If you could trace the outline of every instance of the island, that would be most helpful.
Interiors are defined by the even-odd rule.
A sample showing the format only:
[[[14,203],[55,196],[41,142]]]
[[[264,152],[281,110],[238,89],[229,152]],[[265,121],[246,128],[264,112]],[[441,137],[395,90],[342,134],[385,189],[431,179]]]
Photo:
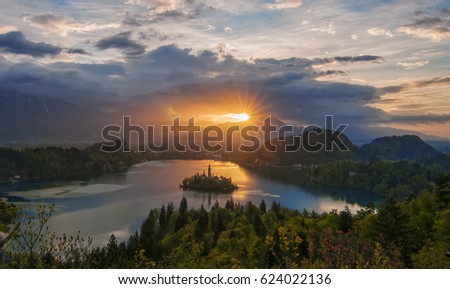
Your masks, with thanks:
[[[208,165],[208,174],[205,174],[205,172],[202,174],[197,173],[192,176],[185,178],[180,185],[180,188],[187,190],[215,191],[230,192],[234,190],[238,189],[238,186],[231,181],[233,179],[222,176],[213,176],[211,172],[211,167],[212,166]]]

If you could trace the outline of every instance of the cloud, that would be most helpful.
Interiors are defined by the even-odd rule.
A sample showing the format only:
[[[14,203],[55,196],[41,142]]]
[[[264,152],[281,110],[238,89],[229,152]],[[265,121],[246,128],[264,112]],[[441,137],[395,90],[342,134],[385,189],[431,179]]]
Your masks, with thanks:
[[[99,24],[87,22],[78,22],[71,18],[65,16],[57,15],[50,13],[45,14],[37,15],[34,16],[28,15],[23,16],[23,20],[31,25],[45,30],[49,30],[59,34],[65,36],[69,33],[80,33],[92,31],[97,30],[109,29],[120,28],[121,25],[117,23]]]
[[[381,62],[385,60],[380,56],[370,55],[361,55],[359,56],[354,56],[356,57],[350,56],[339,56],[334,58],[334,60],[340,63],[345,63],[364,62]]]
[[[341,70],[327,70],[323,71],[320,71],[315,74],[320,78],[329,78],[334,77],[340,75],[346,76],[347,74],[347,73]]]
[[[65,52],[69,54],[73,54],[88,55],[92,55],[92,54],[83,49],[77,48],[68,48],[70,49],[65,49]]]
[[[277,10],[288,9],[297,8],[301,6],[302,5],[302,1],[300,0],[275,0],[275,2],[274,3],[266,4],[267,9],[272,10]]]
[[[368,33],[374,36],[386,36],[391,38],[395,37],[394,36],[391,31],[381,28],[375,27],[367,30]]]
[[[355,34],[351,34],[350,37],[351,39],[356,41],[357,40],[359,39],[359,36]]]
[[[233,29],[232,28],[227,26],[227,27],[224,28],[224,31],[227,33],[233,33]]]
[[[336,32],[333,27],[334,23],[332,22],[328,24],[328,25],[320,27],[314,27],[310,29],[310,31],[317,32],[326,33],[334,35]]]
[[[152,23],[164,21],[168,19],[173,19],[177,21],[184,21],[199,18],[203,14],[209,14],[218,9],[216,3],[207,1],[179,0],[128,0],[124,4],[142,6],[146,7],[146,14],[147,18],[142,22]],[[132,19],[128,18],[127,23],[136,24],[141,22]]]
[[[449,85],[450,83],[450,77],[436,77],[429,80],[419,81],[413,83],[413,86],[418,87],[422,87],[440,85]]]
[[[450,85],[450,77],[436,77],[428,80],[416,81],[415,81],[393,86],[389,86],[381,88],[378,90],[382,93],[380,94],[385,94],[396,93],[411,89],[417,88],[430,87],[434,87],[438,86],[443,85],[445,86]]]
[[[114,74],[119,74],[124,73],[119,65],[105,64],[96,65],[80,64],[71,63],[67,62],[48,65],[40,65],[35,63],[25,62],[7,65],[7,67],[0,67],[0,91],[4,91],[30,94],[67,100],[73,103],[78,103],[95,102],[100,101],[104,103],[117,98],[114,91],[109,89],[109,85],[104,85],[112,80],[107,76]]]
[[[218,12],[234,14],[240,14],[248,12],[253,12],[260,11],[264,6],[260,4],[260,0],[249,0],[245,1],[235,0],[222,1],[218,0],[128,0],[124,3],[130,5],[136,5],[144,7],[147,9],[147,15],[158,21],[164,20],[164,16],[173,17],[177,17],[179,20],[197,18],[202,15],[206,15],[209,17],[211,13]]]
[[[17,54],[28,55],[35,57],[43,57],[48,55],[53,56],[60,54],[62,50],[60,47],[45,43],[41,42],[33,42],[25,38],[22,32],[18,31],[14,31],[4,34],[0,34],[0,50],[9,53]]]
[[[447,38],[450,38],[450,19],[444,19],[437,17],[426,17],[410,24],[402,26],[396,30],[399,32],[418,38],[431,39],[431,40],[440,41]]]
[[[405,70],[413,70],[424,66],[428,64],[430,62],[428,61],[418,61],[416,62],[399,62],[398,61],[397,66],[401,67]]]
[[[169,37],[169,35],[163,34],[159,32],[152,28],[148,28],[144,31],[140,31],[138,34],[140,40],[151,40],[156,39],[160,41],[167,40]]]
[[[0,34],[4,34],[15,31],[19,31],[18,30],[15,26],[0,26]]]
[[[416,115],[391,115],[389,119],[386,120],[387,122],[402,123],[416,124],[419,123],[423,124],[423,123],[427,124],[432,123],[442,123],[449,122],[450,120],[450,114],[426,114],[420,115],[414,114]]]
[[[167,116],[168,107],[175,113],[180,115],[200,112],[199,104],[210,104],[211,114],[213,110],[228,109],[224,103],[231,105],[238,101],[243,92],[248,91],[258,104],[258,109],[261,113],[270,114],[295,123],[312,123],[321,124],[325,114],[332,114],[338,122],[362,125],[373,125],[389,119],[382,110],[367,106],[368,103],[377,102],[385,92],[369,85],[361,85],[333,82],[333,76],[346,75],[342,70],[332,70],[316,71],[315,65],[336,62],[342,63],[375,62],[383,60],[380,56],[369,55],[308,59],[296,57],[282,59],[260,58],[249,61],[237,59],[229,55],[206,50],[197,52],[193,50],[180,48],[175,45],[165,45],[149,51],[141,51],[140,57],[130,57],[125,63],[107,64],[95,64],[57,63],[45,66],[32,64],[11,65],[0,74],[0,86],[10,90],[29,93],[43,93],[47,96],[59,97],[76,102],[102,104],[113,100],[119,104],[126,104],[131,115],[136,116],[141,111],[148,121],[149,116],[159,119]],[[133,44],[130,45],[131,32],[126,32],[101,40],[95,44],[101,49],[115,48],[123,51],[136,50]],[[434,79],[435,83],[448,81],[441,79]],[[423,82],[416,85],[432,85]]]
[[[124,32],[102,39],[96,42],[95,45],[98,48],[102,50],[111,49],[113,48],[121,51],[128,56],[135,56],[143,54],[145,51],[146,46],[138,43],[132,40],[131,41],[131,37],[132,31],[127,31],[129,32]]]
[[[127,26],[131,26],[138,27],[143,25],[143,21],[140,20],[133,16],[129,15],[129,13],[128,12],[125,18],[122,22],[123,25]]]
[[[332,82],[332,77],[346,73],[339,70],[316,71],[313,66],[319,63],[328,63],[335,60],[294,58],[279,59],[263,58],[248,61],[236,59],[229,55],[206,50],[197,52],[172,45],[166,45],[144,53],[139,57],[133,57],[120,64],[95,64],[57,63],[45,65],[27,64],[9,65],[10,69],[0,68],[0,88],[24,93],[43,94],[47,96],[61,98],[74,102],[103,104],[113,100],[134,108],[128,113],[146,108],[146,113],[158,116],[170,106],[178,113],[196,113],[199,103],[211,104],[211,109],[224,109],[219,103],[224,99],[223,92],[232,90],[245,91],[259,91],[265,96],[258,98],[263,113],[298,122],[315,123],[323,121],[324,114],[333,114],[341,121],[362,123],[366,120],[379,119],[380,111],[365,107],[367,103],[378,99],[379,93],[376,88],[365,85],[358,85]],[[107,38],[100,46],[105,49],[114,48],[126,50],[129,46],[115,40],[129,39],[130,34]],[[235,91],[225,97],[231,106],[238,95]],[[345,61],[363,61],[363,59],[348,57]],[[329,81],[318,81],[325,77]]]
[[[256,91],[265,96],[258,99],[263,113],[275,115],[283,119],[288,119],[298,122],[315,123],[322,122],[325,113],[333,114],[341,121],[365,123],[381,117],[378,109],[366,107],[367,103],[378,99],[379,95],[377,88],[366,85],[359,85],[317,80],[320,78],[346,74],[342,70],[316,71],[312,66],[318,63],[330,63],[330,59],[312,59],[295,58],[279,59],[263,58],[255,59],[250,62],[236,59],[230,56],[223,57],[216,53],[209,51],[205,51],[197,53],[188,49],[182,49],[171,45],[160,47],[147,53],[140,59],[134,59],[127,68],[128,79],[134,79],[126,86],[135,89],[136,94],[145,92],[146,97],[139,107],[153,106],[168,106],[177,113],[195,113],[200,103],[211,104],[211,109],[223,109],[223,105],[215,105],[224,99],[224,93],[229,90],[233,91],[225,97],[230,105],[234,102],[234,98],[242,94],[235,91]],[[365,57],[354,59],[350,57],[347,61],[364,61]]]

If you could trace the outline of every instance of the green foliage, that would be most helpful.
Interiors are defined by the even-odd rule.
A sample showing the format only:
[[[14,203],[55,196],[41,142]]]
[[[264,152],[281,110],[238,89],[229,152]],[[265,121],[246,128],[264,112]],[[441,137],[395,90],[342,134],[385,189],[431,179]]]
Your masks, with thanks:
[[[182,182],[181,186],[185,189],[203,190],[212,191],[226,191],[233,190],[237,189],[237,185],[233,183],[232,179],[222,176],[215,176],[209,177],[205,175],[200,175],[198,173],[190,177],[186,177]]]
[[[406,198],[412,195],[416,195],[423,190],[431,190],[433,182],[437,180],[440,169],[429,166],[413,161],[377,161],[365,163],[345,161],[347,162],[336,162],[318,166],[311,167],[308,172],[309,180],[315,183],[360,188],[386,195],[396,195],[402,198]]]
[[[101,144],[96,144],[85,149],[52,147],[40,148],[29,148],[18,150],[7,148],[0,148],[0,182],[9,182],[9,178],[17,175],[21,176],[21,180],[52,180],[56,179],[61,180],[85,180],[102,174],[120,171],[127,169],[131,165],[149,159],[149,155],[122,152],[112,153],[104,153],[100,151]]]
[[[7,233],[9,230],[8,225],[9,225],[14,221],[18,214],[18,210],[16,206],[12,204],[7,202],[1,198],[0,199],[0,232]],[[1,241],[0,239],[0,243],[1,245]]]
[[[13,229],[5,242],[2,243],[2,255],[6,262],[0,264],[0,267],[25,268],[82,268],[86,263],[90,245],[93,239],[85,239],[81,237],[79,231],[76,236],[68,236],[64,234],[59,236],[49,230],[47,224],[53,212],[53,206],[38,205],[34,214],[30,214],[20,211],[14,220]]]
[[[365,160],[405,160],[403,159],[412,160],[428,160],[434,158],[443,156],[444,155],[425,142],[417,136],[413,135],[404,135],[402,136],[388,136],[379,138],[374,140],[370,143],[362,146],[359,150],[360,157]]]

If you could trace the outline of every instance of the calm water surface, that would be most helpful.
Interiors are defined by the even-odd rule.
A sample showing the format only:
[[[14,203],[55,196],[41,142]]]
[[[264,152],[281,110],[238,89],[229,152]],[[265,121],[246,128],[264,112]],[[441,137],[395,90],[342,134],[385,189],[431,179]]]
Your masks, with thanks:
[[[369,201],[376,202],[381,199],[372,193],[354,189],[319,187],[302,184],[296,180],[295,176],[281,176],[266,171],[263,175],[230,162],[201,160],[175,160],[173,161],[154,161],[135,165],[124,173],[103,176],[85,183],[75,182],[55,184],[51,186],[24,186],[19,184],[0,187],[0,195],[21,204],[49,203],[55,205],[56,210],[50,224],[51,228],[57,232],[73,234],[80,230],[83,236],[93,236],[95,244],[105,243],[111,234],[125,241],[139,227],[151,208],[157,208],[172,201],[177,208],[183,195],[187,198],[189,207],[199,208],[202,204],[208,209],[217,201],[222,207],[231,195],[235,202],[245,203],[250,201],[258,205],[264,199],[268,207],[274,200],[289,208],[321,212],[335,209],[342,210],[346,205],[354,212]],[[183,178],[207,169],[210,163],[214,174],[231,177],[240,188],[231,194],[203,193],[178,189]]]

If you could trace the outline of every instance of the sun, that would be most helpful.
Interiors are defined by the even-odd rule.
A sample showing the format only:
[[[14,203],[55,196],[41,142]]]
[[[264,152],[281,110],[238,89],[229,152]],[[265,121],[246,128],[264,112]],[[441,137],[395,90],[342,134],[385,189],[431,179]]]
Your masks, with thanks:
[[[210,115],[210,120],[217,124],[230,122],[233,123],[238,122],[242,122],[246,121],[251,118],[250,117],[247,113],[227,113],[229,114],[214,115]]]
[[[235,120],[235,122],[241,122],[246,121],[251,117],[246,113],[241,113],[239,114],[229,114],[230,119],[231,118],[234,118]]]

